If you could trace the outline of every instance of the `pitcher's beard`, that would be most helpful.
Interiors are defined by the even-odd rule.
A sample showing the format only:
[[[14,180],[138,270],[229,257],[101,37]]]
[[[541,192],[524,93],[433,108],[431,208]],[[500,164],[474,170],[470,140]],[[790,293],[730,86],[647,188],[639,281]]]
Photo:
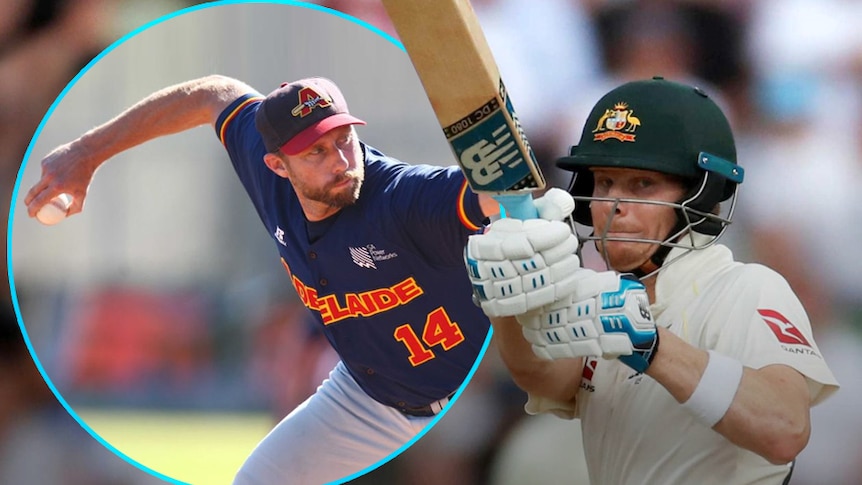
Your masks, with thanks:
[[[345,173],[331,184],[317,193],[307,194],[309,198],[333,207],[342,208],[354,204],[359,196],[363,180],[361,173],[353,172],[355,173]],[[343,185],[347,180],[350,183]]]

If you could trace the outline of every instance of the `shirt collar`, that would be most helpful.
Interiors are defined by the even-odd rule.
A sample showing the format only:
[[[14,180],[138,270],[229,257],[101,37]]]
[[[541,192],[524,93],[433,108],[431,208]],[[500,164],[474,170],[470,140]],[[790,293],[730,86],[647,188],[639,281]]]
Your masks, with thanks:
[[[697,297],[709,280],[734,262],[732,252],[725,245],[715,244],[703,249],[697,250],[686,247],[674,247],[669,253],[665,261],[668,266],[657,274],[657,278],[655,291],[656,301],[651,307],[654,317],[662,313],[672,302],[689,301]],[[713,237],[692,232],[690,239],[687,235],[682,239],[692,242],[694,247],[698,247],[708,244]]]

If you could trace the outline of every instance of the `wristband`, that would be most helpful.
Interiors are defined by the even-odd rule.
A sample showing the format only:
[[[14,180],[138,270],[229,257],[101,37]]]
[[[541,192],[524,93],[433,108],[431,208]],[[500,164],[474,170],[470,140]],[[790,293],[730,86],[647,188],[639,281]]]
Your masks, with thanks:
[[[726,356],[709,349],[709,360],[701,378],[695,390],[686,402],[682,404],[698,421],[710,428],[720,421],[730,407],[741,381],[743,373],[743,365],[737,360]]]

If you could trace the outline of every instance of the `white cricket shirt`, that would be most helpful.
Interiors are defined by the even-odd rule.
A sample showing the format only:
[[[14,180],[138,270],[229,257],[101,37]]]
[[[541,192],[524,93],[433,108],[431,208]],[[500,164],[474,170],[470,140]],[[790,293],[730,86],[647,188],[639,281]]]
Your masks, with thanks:
[[[781,484],[788,472],[787,465],[771,465],[767,460],[728,441],[720,434],[696,421],[662,386],[648,376],[637,373],[616,359],[587,358],[575,409],[531,395],[526,407],[528,413],[551,412],[563,418],[581,418],[585,452],[592,483],[597,485],[672,484]],[[730,249],[720,244],[705,249],[692,251],[660,272],[656,284],[656,303],[651,306],[655,321],[697,348],[715,350],[738,360],[748,367],[756,369],[772,364],[787,364],[807,377],[813,406],[838,389],[838,385],[814,342],[808,318],[801,304],[783,277],[765,266],[735,262]],[[684,249],[674,248],[667,257],[668,262],[684,253]]]

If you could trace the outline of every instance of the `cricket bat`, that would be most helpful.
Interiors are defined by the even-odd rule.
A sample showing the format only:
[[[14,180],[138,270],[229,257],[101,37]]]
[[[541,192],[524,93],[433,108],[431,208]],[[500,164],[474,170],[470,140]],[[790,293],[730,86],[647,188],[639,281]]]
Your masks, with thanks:
[[[537,218],[537,213],[532,201],[532,192],[545,188],[546,182],[519,122],[501,78],[497,66],[474,11],[468,0],[383,0],[384,6],[416,70],[449,144],[472,190],[491,194],[503,207],[506,216],[521,219]]]

